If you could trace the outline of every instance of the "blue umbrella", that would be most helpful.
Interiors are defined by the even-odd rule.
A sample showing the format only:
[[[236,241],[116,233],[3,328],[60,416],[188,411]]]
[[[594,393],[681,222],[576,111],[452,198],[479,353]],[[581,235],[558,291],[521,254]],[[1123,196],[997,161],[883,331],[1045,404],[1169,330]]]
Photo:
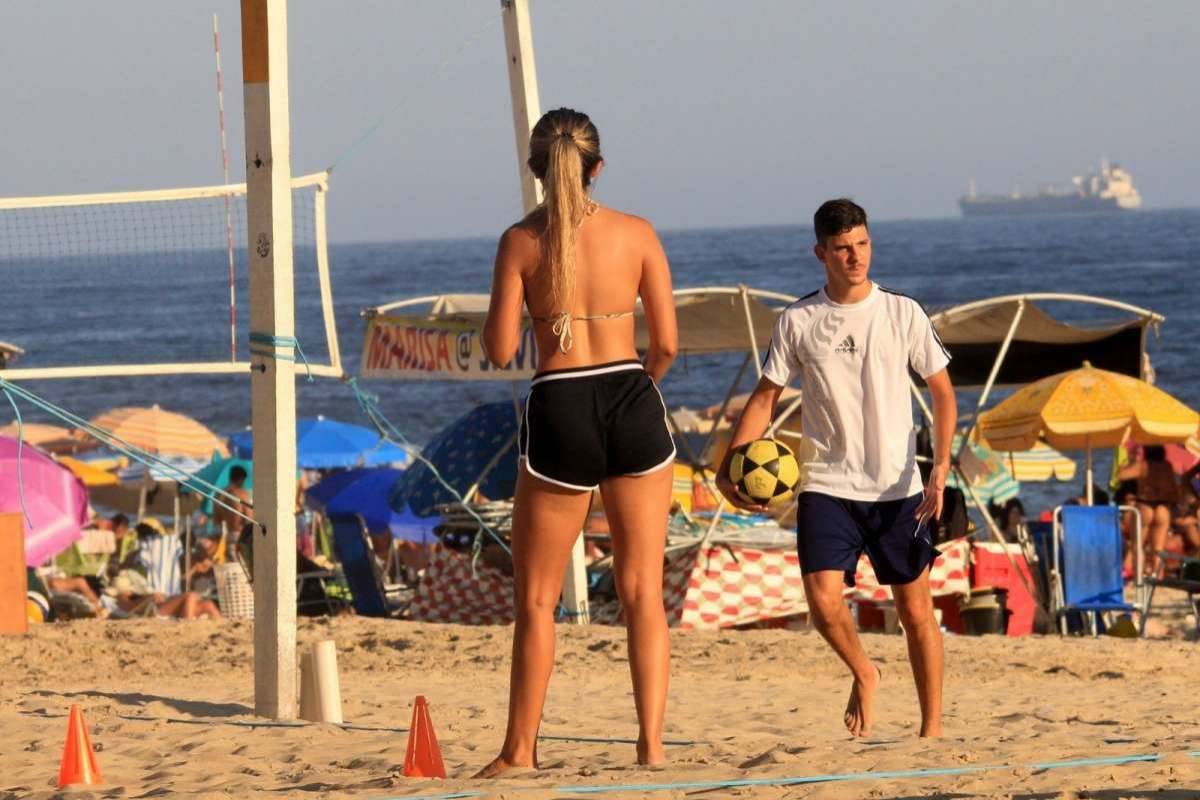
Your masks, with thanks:
[[[411,530],[416,519],[409,513],[397,512],[390,507],[389,498],[395,486],[404,474],[401,470],[390,468],[357,468],[330,474],[305,492],[305,502],[310,507],[330,515],[343,514],[360,514],[370,532],[377,532],[390,529],[396,537],[417,541],[424,541],[428,524],[421,525],[419,531]]]
[[[319,417],[297,420],[296,430],[297,462],[301,468],[322,469],[409,463],[410,456],[404,449],[382,439],[377,431],[360,426]],[[234,456],[246,459],[253,458],[252,432],[244,431],[230,436],[229,443]]]
[[[460,493],[464,493],[479,477],[485,466],[507,446],[498,462],[485,478],[479,490],[490,499],[505,499],[514,495],[517,475],[517,450],[514,437],[518,429],[512,402],[497,402],[478,406],[437,433],[422,450],[422,456],[434,464],[442,477]],[[392,509],[402,510],[406,507],[418,516],[425,517],[436,514],[436,505],[452,502],[455,498],[437,481],[429,468],[423,462],[417,462],[407,469],[395,488],[391,500]]]

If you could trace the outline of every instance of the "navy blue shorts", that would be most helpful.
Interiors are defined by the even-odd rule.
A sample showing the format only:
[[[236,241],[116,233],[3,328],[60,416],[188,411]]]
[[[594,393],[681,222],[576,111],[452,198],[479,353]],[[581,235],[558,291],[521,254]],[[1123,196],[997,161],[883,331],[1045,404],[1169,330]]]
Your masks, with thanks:
[[[849,500],[814,492],[802,492],[798,497],[797,520],[797,545],[802,574],[831,570],[843,571],[847,586],[854,586],[856,567],[861,553],[866,552],[881,585],[902,585],[915,581],[939,554],[933,546],[927,523],[917,530],[914,512],[922,500],[921,494],[898,500],[871,502]]]

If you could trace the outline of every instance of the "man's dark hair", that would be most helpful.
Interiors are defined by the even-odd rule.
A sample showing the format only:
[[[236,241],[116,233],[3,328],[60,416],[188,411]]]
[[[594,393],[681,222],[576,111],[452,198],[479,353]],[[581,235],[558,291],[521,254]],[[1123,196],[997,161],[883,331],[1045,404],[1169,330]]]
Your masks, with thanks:
[[[118,513],[111,518],[111,524],[114,530],[115,529],[121,526],[129,527],[129,520],[127,516],[122,513]]]
[[[247,477],[247,472],[241,465],[235,465],[230,470],[229,477],[231,482],[242,483]]]
[[[814,230],[818,244],[824,245],[829,238],[859,226],[868,227],[867,215],[864,209],[848,198],[839,198],[827,201],[821,205],[814,215]]]
[[[1151,462],[1166,461],[1166,456],[1165,447],[1161,445],[1146,445],[1143,451],[1146,462]]]

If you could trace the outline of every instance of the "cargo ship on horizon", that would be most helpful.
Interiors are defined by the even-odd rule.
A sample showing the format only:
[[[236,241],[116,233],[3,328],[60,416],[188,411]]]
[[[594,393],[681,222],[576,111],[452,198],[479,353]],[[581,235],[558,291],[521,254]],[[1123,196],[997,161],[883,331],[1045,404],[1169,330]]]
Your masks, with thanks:
[[[1031,194],[1016,192],[1006,195],[977,195],[972,179],[968,194],[959,199],[959,205],[964,217],[1111,212],[1134,210],[1141,206],[1141,197],[1134,185],[1131,174],[1116,164],[1111,164],[1102,159],[1099,172],[1073,178],[1071,189],[1047,189]]]

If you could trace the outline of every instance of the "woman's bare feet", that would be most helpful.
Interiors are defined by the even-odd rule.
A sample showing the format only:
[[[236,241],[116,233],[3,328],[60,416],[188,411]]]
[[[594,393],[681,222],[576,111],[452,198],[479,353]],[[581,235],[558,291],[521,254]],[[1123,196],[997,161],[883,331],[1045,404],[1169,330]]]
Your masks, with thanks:
[[[537,767],[533,765],[522,765],[512,764],[501,756],[499,756],[479,771],[472,777],[475,779],[489,779],[503,777],[512,772],[533,769]]]
[[[644,766],[653,766],[665,764],[667,759],[661,742],[657,742],[653,745],[639,738],[636,748],[637,754],[637,764]]]
[[[864,737],[869,735],[875,720],[874,705],[874,697],[881,679],[881,671],[878,667],[874,667],[874,676],[864,681],[854,679],[844,717],[844,722],[849,732],[854,736]]]
[[[503,752],[491,762],[476,773],[472,778],[479,779],[487,779],[503,777],[511,773],[539,769],[536,746],[528,764],[520,763],[523,759],[512,757],[506,757]]]

